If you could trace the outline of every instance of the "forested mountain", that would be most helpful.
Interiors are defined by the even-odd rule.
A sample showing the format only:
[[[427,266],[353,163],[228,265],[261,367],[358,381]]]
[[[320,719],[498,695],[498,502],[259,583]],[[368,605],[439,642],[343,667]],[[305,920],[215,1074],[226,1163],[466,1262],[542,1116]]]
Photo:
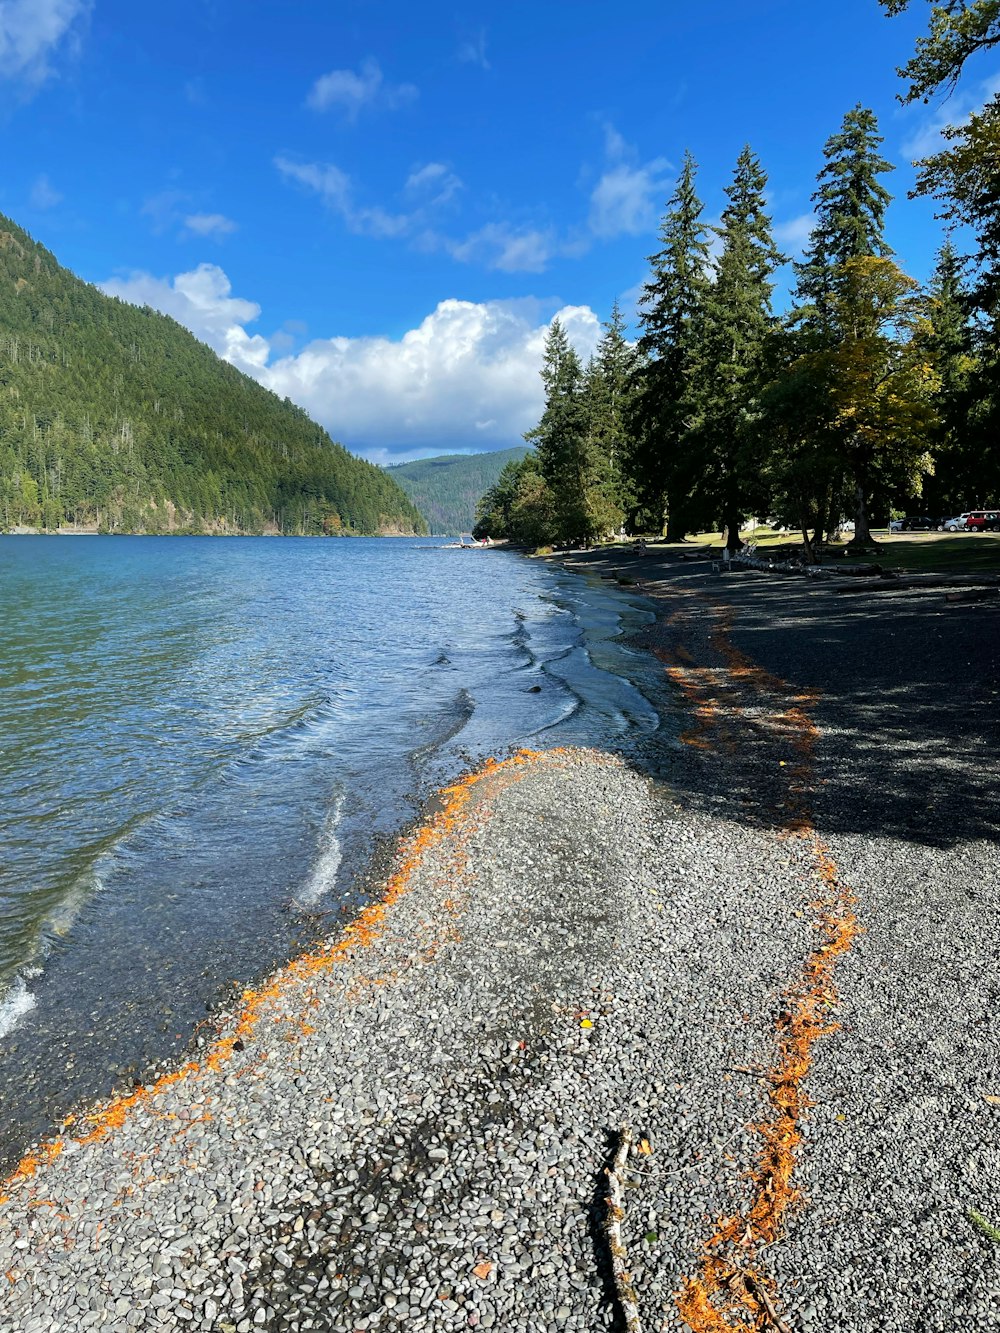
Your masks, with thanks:
[[[476,517],[476,506],[480,497],[495,484],[505,464],[518,461],[529,451],[522,445],[505,450],[471,455],[445,455],[389,467],[389,472],[428,521],[433,534],[457,534],[471,531]]]
[[[218,532],[363,533],[427,531],[418,511],[385,470],[353,457],[293,403],[281,399],[221,359],[169,317],[107,297],[69,272],[18,226],[0,214],[0,529],[78,524],[113,532],[213,531]]]

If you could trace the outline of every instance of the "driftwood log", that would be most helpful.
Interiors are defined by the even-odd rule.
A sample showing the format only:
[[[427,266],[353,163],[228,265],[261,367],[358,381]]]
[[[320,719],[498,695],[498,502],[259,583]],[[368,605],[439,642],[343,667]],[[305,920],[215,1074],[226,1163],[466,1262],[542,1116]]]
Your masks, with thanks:
[[[607,1200],[608,1211],[605,1226],[611,1257],[615,1289],[628,1333],[642,1333],[638,1305],[627,1264],[627,1254],[622,1240],[621,1225],[625,1215],[624,1202],[624,1177],[633,1140],[633,1132],[629,1126],[623,1125],[620,1130],[618,1147],[611,1167],[607,1169],[609,1188]]]

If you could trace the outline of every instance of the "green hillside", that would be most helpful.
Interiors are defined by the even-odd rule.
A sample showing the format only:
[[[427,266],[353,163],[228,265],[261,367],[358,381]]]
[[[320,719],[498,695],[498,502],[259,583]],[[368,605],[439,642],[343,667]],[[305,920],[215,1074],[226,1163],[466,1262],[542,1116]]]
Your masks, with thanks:
[[[509,462],[521,459],[529,450],[523,445],[500,451],[467,455],[445,455],[392,466],[387,469],[428,521],[432,533],[446,535],[471,531],[475,521],[476,503],[494,485],[503,467]]]
[[[427,531],[419,513],[385,470],[352,457],[291,401],[284,401],[227,363],[169,317],[107,297],[60,266],[51,254],[0,214],[0,529],[74,524],[121,532],[206,531],[222,532],[363,533]]]

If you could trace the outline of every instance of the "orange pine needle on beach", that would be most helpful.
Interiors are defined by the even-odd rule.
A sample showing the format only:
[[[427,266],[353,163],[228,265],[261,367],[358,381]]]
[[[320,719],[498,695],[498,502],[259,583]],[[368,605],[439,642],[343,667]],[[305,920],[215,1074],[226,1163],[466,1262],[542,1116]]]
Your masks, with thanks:
[[[135,1108],[147,1103],[182,1081],[218,1072],[246,1042],[275,1004],[289,1000],[304,983],[325,973],[374,942],[384,933],[389,910],[408,889],[412,875],[426,853],[449,837],[457,835],[475,789],[488,780],[514,780],[531,764],[559,759],[567,752],[559,748],[544,752],[521,749],[505,760],[488,759],[481,767],[440,791],[441,808],[423,823],[402,845],[399,865],[387,881],[382,896],[363,910],[334,940],[294,960],[261,987],[244,989],[231,1032],[215,1041],[200,1061],[187,1061],[182,1066],[82,1117],[88,1131],[80,1136],[59,1136],[24,1156],[2,1183],[1,1205],[9,1199],[11,1190],[21,1187],[61,1154],[70,1138],[83,1146],[100,1141],[122,1126]],[[303,1017],[297,1021],[299,1036],[308,1037],[315,1029]],[[304,1002],[307,1010],[314,1008],[315,999],[307,993]],[[271,1013],[276,1020],[289,1015]]]

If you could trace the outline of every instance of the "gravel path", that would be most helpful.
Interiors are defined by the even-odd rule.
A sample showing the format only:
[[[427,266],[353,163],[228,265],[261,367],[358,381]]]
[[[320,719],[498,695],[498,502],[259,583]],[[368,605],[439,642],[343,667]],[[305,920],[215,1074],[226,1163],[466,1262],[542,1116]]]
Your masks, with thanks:
[[[615,757],[584,750],[519,756],[461,783],[400,849],[384,903],[368,910],[341,941],[288,967],[231,1015],[186,1069],[66,1130],[66,1137],[23,1164],[0,1214],[0,1328],[16,1333],[98,1330],[408,1329],[589,1330],[621,1327],[605,1235],[607,1176],[623,1122],[635,1129],[622,1228],[644,1329],[890,1330],[1000,1329],[1000,1247],[970,1221],[970,1207],[1000,1226],[999,1098],[997,869],[994,775],[946,745],[995,725],[996,613],[979,611],[968,632],[992,626],[956,674],[949,618],[932,644],[925,604],[894,620],[766,576],[719,578],[647,562],[642,576],[663,611],[642,641],[662,662],[666,735],[641,772]],[[834,632],[857,648],[851,661],[822,638]]]

